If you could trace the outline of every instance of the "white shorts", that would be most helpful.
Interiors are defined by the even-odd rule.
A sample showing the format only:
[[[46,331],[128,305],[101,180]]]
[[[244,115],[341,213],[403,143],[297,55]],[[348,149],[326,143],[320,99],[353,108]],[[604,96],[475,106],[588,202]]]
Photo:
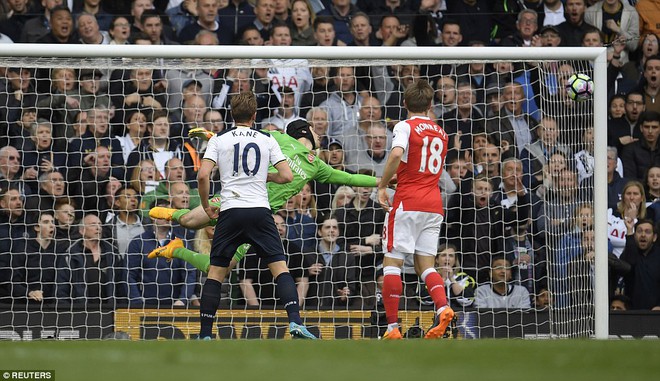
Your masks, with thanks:
[[[416,254],[421,255],[435,256],[437,251],[440,228],[444,218],[442,214],[416,211],[404,211],[401,203],[398,208],[387,213],[384,223],[383,234],[383,247],[386,248],[386,256],[391,258],[400,259],[404,259],[406,255]]]

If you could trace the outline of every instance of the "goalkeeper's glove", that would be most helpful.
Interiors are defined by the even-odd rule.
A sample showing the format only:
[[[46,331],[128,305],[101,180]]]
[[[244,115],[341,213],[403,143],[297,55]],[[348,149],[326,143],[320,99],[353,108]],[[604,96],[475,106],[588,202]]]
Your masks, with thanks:
[[[191,138],[199,138],[206,141],[210,139],[215,135],[214,133],[203,128],[197,127],[199,128],[194,128],[190,130],[188,134],[190,139]]]
[[[237,263],[241,261],[251,247],[251,245],[249,244],[244,244],[240,246],[239,246],[236,251],[233,257],[233,258]]]

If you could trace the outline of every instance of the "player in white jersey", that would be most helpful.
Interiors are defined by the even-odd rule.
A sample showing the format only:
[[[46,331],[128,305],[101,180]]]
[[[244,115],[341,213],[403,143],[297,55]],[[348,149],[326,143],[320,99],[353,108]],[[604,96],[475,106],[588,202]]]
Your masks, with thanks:
[[[255,95],[250,92],[244,92],[232,97],[231,106],[236,128],[225,131],[209,140],[202,165],[198,173],[199,193],[203,199],[201,203],[209,218],[218,218],[213,240],[208,277],[203,287],[200,308],[200,339],[211,339],[216,312],[220,303],[220,293],[221,285],[227,274],[230,262],[237,248],[245,243],[251,243],[257,253],[268,266],[275,280],[278,296],[288,315],[291,336],[295,338],[316,339],[303,325],[299,312],[298,297],[294,281],[288,270],[282,244],[270,210],[266,182],[287,183],[293,179],[293,174],[277,142],[270,135],[251,128],[256,120],[257,104]],[[218,213],[218,208],[209,204],[210,175],[216,164],[219,168],[222,188],[220,196],[222,213]],[[269,173],[268,168],[272,164],[277,171]]]

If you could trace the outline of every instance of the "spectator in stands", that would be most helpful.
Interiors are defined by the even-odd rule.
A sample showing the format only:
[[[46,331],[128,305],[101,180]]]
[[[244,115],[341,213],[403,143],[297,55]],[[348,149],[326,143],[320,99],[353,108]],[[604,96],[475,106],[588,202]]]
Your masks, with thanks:
[[[136,190],[140,196],[144,196],[146,193],[154,191],[159,184],[161,178],[160,174],[152,160],[143,160],[133,169],[129,184],[132,188]],[[145,209],[149,206],[142,200],[140,208]]]
[[[332,197],[331,208],[331,215],[336,215],[337,210],[351,203],[355,196],[355,192],[352,187],[346,186],[340,186],[335,192]]]
[[[131,34],[138,32],[143,32],[144,28],[141,22],[141,18],[142,14],[145,10],[149,10],[154,9],[154,0],[132,0],[130,15],[132,16]]]
[[[358,115],[362,97],[356,92],[355,79],[355,72],[353,67],[339,67],[333,81],[337,89],[334,93],[329,95],[327,100],[320,105],[328,110],[329,122],[328,136],[332,138],[337,138],[343,135],[345,129],[347,131],[355,130],[355,126],[358,121]]]
[[[275,16],[274,9],[275,5],[274,0],[256,0],[254,7],[254,11],[255,17],[253,23],[259,31],[263,40],[265,41],[269,39],[270,35],[270,30],[272,27],[272,23]]]
[[[276,297],[273,278],[266,264],[257,257],[256,253],[248,252],[245,258],[243,265],[239,270],[238,275],[240,288],[247,306],[259,306],[261,301],[261,306],[270,306],[274,305],[276,301]],[[281,239],[284,248],[287,255],[287,266],[290,270],[295,281],[300,305],[303,306],[308,295],[309,283],[309,277],[308,270],[311,264],[311,259],[309,255],[304,255],[299,246],[287,239],[287,226],[282,216],[274,213],[273,217]]]
[[[26,221],[30,224],[35,223],[39,211],[53,211],[57,198],[65,195],[66,190],[66,186],[63,175],[55,171],[50,172],[44,172],[40,174],[38,184],[39,188],[32,191],[34,192],[25,199],[25,209],[29,212],[26,216]]]
[[[447,18],[443,20],[440,38],[440,46],[453,47],[458,46],[463,42],[463,37],[460,24],[455,20]],[[428,76],[431,82],[436,82],[441,75],[456,75],[456,64],[441,64],[439,65],[424,65],[420,67],[421,76],[425,77]],[[435,42],[429,39],[430,34],[424,30],[418,30],[418,28],[414,28],[415,37],[418,46],[438,46]]]
[[[643,79],[637,89],[639,92],[645,95],[645,111],[652,111],[660,114],[660,107],[656,103],[656,99],[660,94],[660,55],[650,56],[645,62],[644,65]]]
[[[513,266],[512,273],[512,279],[515,280],[529,292],[534,297],[541,292],[537,287],[540,281],[546,279],[548,263],[546,257],[546,246],[538,244],[529,233],[531,219],[527,220],[522,220],[513,226],[509,235],[505,238],[504,247],[505,256],[509,259]]]
[[[561,235],[570,231],[570,221],[578,206],[583,202],[582,197],[582,192],[579,192],[577,180],[577,175],[574,170],[566,168],[559,173],[557,181],[551,190],[546,196],[545,203],[546,216],[545,223],[550,234],[557,234]],[[532,211],[533,218],[538,218],[539,214]]]
[[[80,38],[80,42],[84,44],[109,44],[111,39],[107,31],[101,30],[97,21],[94,15],[84,13],[77,16],[76,22],[78,35]]]
[[[499,46],[515,46],[519,47],[524,46],[532,46],[532,41],[535,36],[538,29],[538,15],[536,11],[532,9],[523,9],[518,14],[515,26],[516,30],[511,34],[501,39]]]
[[[640,56],[638,60],[633,59],[624,64],[620,69],[623,78],[621,79],[620,86],[616,88],[615,92],[624,94],[637,87],[637,86],[644,77],[645,66],[646,62],[650,57],[657,56],[660,52],[660,37],[654,34],[646,34],[648,35],[643,35],[642,42],[638,52]]]
[[[114,212],[109,224],[112,228],[112,238],[120,256],[125,257],[130,243],[133,238],[140,235],[145,231],[142,222],[138,213],[139,209],[139,194],[132,188],[121,187],[116,191],[115,196]]]
[[[575,163],[575,167],[578,173],[578,180],[581,186],[588,188],[589,184],[593,184],[593,178],[595,161],[594,152],[594,127],[587,127],[584,131],[582,143],[581,145],[583,149],[579,151],[574,155]]]
[[[586,0],[567,0],[565,4],[565,14],[566,20],[557,26],[561,36],[562,46],[582,46],[582,37],[587,30],[594,27],[594,26],[585,21]]]
[[[629,55],[637,49],[640,29],[639,28],[639,16],[634,7],[624,0],[600,0],[585,10],[584,21],[596,27],[603,34],[604,38],[603,43],[608,44],[613,43],[616,39],[620,38],[628,40],[619,60],[622,65],[629,61]]]
[[[182,107],[183,103],[188,97],[195,96],[199,96],[203,98],[205,104],[209,104],[211,100],[211,94],[214,86],[213,79],[208,70],[202,69],[168,69],[165,75],[168,98],[167,104],[169,109],[177,109]],[[214,33],[206,31],[201,31],[195,36],[194,45],[218,45],[218,39]]]
[[[130,24],[127,18],[122,16],[115,16],[112,21],[108,30],[109,35],[111,36],[110,44],[115,44],[120,45],[129,44],[130,30]]]
[[[35,42],[39,43],[56,44],[77,44],[79,41],[77,34],[74,29],[73,17],[68,7],[61,5],[62,6],[57,6],[51,9],[50,14],[50,32],[39,38]]]
[[[479,308],[494,308],[517,309],[523,309],[530,308],[531,304],[529,292],[523,287],[512,283],[511,261],[500,257],[494,257],[491,263],[490,278],[490,284],[485,284],[478,287],[475,291],[474,307]]]
[[[11,267],[13,273],[11,278],[13,302],[41,305],[53,305],[56,301],[56,257],[60,252],[56,244],[54,219],[51,212],[44,212],[39,214],[38,221],[33,227],[34,233],[24,240],[18,240],[11,253],[12,259]]]
[[[379,27],[375,34],[377,41],[376,45],[387,46],[399,46],[408,36],[408,32],[409,26],[406,24],[402,24],[399,17],[395,14],[391,14],[387,15],[383,15],[380,21]]]
[[[560,295],[556,298],[558,303],[565,297],[564,303],[568,303],[570,307],[577,307],[585,305],[589,305],[593,303],[593,295],[592,288],[594,276],[595,242],[593,229],[586,229],[581,232],[580,245],[575,257],[571,259],[567,265],[566,276],[570,280],[570,284],[565,286],[566,295]]]
[[[338,40],[348,45],[354,40],[350,32],[350,21],[354,14],[360,10],[354,5],[353,5],[350,0],[331,0],[331,6],[316,14],[319,16],[331,16],[333,21],[334,28]]]
[[[645,173],[651,166],[660,165],[660,147],[657,140],[660,136],[660,113],[652,111],[646,111],[639,117],[639,124],[642,135],[640,140],[631,143],[624,148],[621,157],[623,165],[625,177],[632,179],[642,180]]]
[[[312,46],[317,44],[317,41],[315,40],[312,26],[316,16],[308,0],[293,0],[291,4],[291,20],[293,25],[291,28],[292,46]]]
[[[206,30],[216,34],[219,42],[223,45],[227,45],[233,43],[233,34],[229,33],[222,33],[219,22],[217,21],[218,11],[217,0],[197,0],[197,21],[184,27],[178,35],[179,41],[183,43],[189,42],[194,40],[196,35],[202,30]]]
[[[558,286],[556,294],[560,294],[565,293],[568,288],[570,288],[569,281],[567,277],[567,267],[569,262],[578,257],[581,253],[579,252],[582,247],[583,232],[589,230],[593,230],[594,220],[594,214],[593,205],[587,202],[579,205],[576,209],[576,213],[573,217],[570,231],[560,238],[557,246],[554,250],[549,252],[553,255],[548,265],[548,269],[552,277]],[[612,221],[609,212],[608,210],[608,220]],[[625,235],[625,229],[621,234]],[[614,234],[618,235],[619,231]]]
[[[329,141],[328,132],[329,124],[328,119],[328,115],[327,111],[323,108],[319,107],[313,107],[305,114],[305,118],[311,126],[314,131],[319,137],[321,147],[327,146]]]
[[[376,302],[375,298],[376,292],[376,278],[382,275],[377,272],[378,266],[382,263],[383,251],[381,237],[385,215],[382,209],[377,206],[371,198],[372,188],[357,187],[355,196],[351,202],[336,210],[336,214],[341,236],[345,242],[344,246],[346,251],[353,254],[358,268],[357,278],[361,285],[360,293],[365,307],[374,306]],[[363,174],[369,174],[369,171],[364,171]]]
[[[461,197],[454,200],[447,209],[447,234],[448,242],[456,246],[461,254],[461,263],[465,272],[479,282],[483,282],[486,278],[485,269],[489,266],[492,256],[503,252],[504,238],[504,232],[502,222],[502,207],[490,201],[493,190],[493,186],[485,177],[481,176],[472,181],[469,192],[463,193]]]
[[[388,125],[392,125],[392,126],[401,120],[405,120],[407,115],[403,103],[403,91],[420,78],[420,65],[396,65],[393,69],[395,74],[393,78],[394,90],[388,99],[385,105],[386,112],[385,113]]]
[[[58,253],[66,253],[73,242],[81,238],[78,227],[76,224],[76,211],[77,207],[75,203],[71,198],[65,197],[59,197],[55,204],[55,211],[54,215],[56,227],[55,236],[58,248]]]
[[[31,188],[27,186],[22,176],[21,156],[18,150],[12,146],[5,146],[0,149],[0,182],[3,188],[9,187],[17,189],[22,196],[31,194]]]
[[[79,231],[82,237],[71,245],[68,253],[58,256],[57,265],[57,293],[58,303],[77,305],[82,305],[89,309],[98,309],[104,306],[114,308],[123,302],[126,295],[125,264],[112,245],[102,238],[102,223],[95,214],[88,214],[82,219]]]
[[[196,1],[190,0],[179,1],[179,4],[173,3],[169,3],[166,12],[169,21],[172,26],[177,37],[183,28],[190,24],[196,22],[197,5]]]
[[[436,265],[436,269],[442,277],[451,307],[455,310],[463,310],[473,305],[474,301],[474,293],[476,286],[476,280],[462,271],[458,252],[455,246],[450,244],[442,244],[438,246],[438,254],[435,261]],[[418,292],[422,305],[429,305],[433,304],[427,289],[420,284],[418,287],[420,291]]]
[[[323,103],[328,98],[330,94],[336,91],[335,81],[331,80],[334,76],[330,74],[331,72],[330,68],[326,66],[316,66],[311,68],[311,75],[313,78],[312,88],[303,92],[300,101],[300,115],[306,115],[312,107],[317,107]],[[327,113],[324,109],[326,113],[325,119],[327,124],[328,118]],[[311,123],[311,119],[307,116],[307,120]]]
[[[633,218],[626,218],[625,221],[628,232],[626,236],[626,246],[621,259],[631,264],[631,271],[624,276],[625,282],[625,294],[630,298],[633,309],[657,309],[660,305],[660,252],[656,244],[657,236],[657,231],[652,221],[642,219],[635,223]]]
[[[74,85],[72,97],[78,99],[80,106],[80,110],[88,110],[93,108],[98,104],[106,107],[114,114],[114,108],[107,93],[107,87],[105,81],[102,80],[103,76],[103,72],[98,69],[81,69],[78,74],[79,86],[78,90]],[[69,110],[67,123],[73,123],[76,110]],[[69,135],[70,128],[68,128],[66,137],[70,139],[73,135]]]
[[[629,180],[622,177],[617,170],[617,163],[618,159],[617,150],[615,147],[607,147],[607,161],[608,195],[608,208],[615,209],[617,204],[621,199],[623,187]]]
[[[84,167],[93,165],[95,162],[95,152],[98,146],[102,146],[107,147],[111,154],[112,175],[123,180],[125,170],[121,147],[118,141],[110,137],[109,128],[109,110],[102,105],[98,104],[92,109],[86,111],[87,130],[81,137],[70,140],[67,149],[67,178],[69,182],[74,182],[79,181],[81,173]]]
[[[31,127],[31,141],[26,143],[22,148],[23,154],[22,164],[24,168],[31,168],[37,170],[37,177],[45,173],[49,173],[53,171],[65,171],[66,153],[58,152],[53,149],[55,145],[51,136],[53,128],[51,123],[41,118],[38,123],[33,123]],[[27,182],[34,194],[37,191],[35,182]]]
[[[359,299],[356,272],[356,267],[354,255],[346,252],[339,242],[339,225],[337,219],[331,216],[320,223],[317,233],[319,240],[313,255],[312,263],[308,268],[310,288],[308,292],[306,304],[313,306],[324,306],[336,308],[344,308],[353,304]]]
[[[204,113],[203,120],[203,124],[204,128],[216,134],[221,132],[225,130],[226,126],[223,118],[221,113],[213,109],[209,109]]]
[[[129,155],[126,166],[130,170],[136,166],[138,162],[146,159],[151,160],[155,163],[162,177],[166,177],[166,162],[175,157],[183,161],[187,168],[193,168],[193,159],[186,148],[181,146],[178,140],[170,138],[170,120],[165,111],[156,111],[152,113],[150,121],[147,125],[147,129],[150,135],[148,139],[143,140],[141,144],[134,150]]]
[[[645,190],[642,183],[636,180],[632,180],[627,182],[622,191],[621,200],[617,205],[616,209],[608,209],[607,213],[608,219],[608,236],[609,242],[612,247],[611,251],[616,257],[620,257],[626,244],[626,219],[631,217],[634,221],[645,219],[652,221],[655,219],[655,210],[647,208]]]
[[[456,98],[457,94],[456,83],[456,77],[449,75],[438,77],[435,88],[435,92],[434,105],[432,109],[433,113],[438,117],[441,118],[443,114],[453,111],[456,107]],[[444,127],[444,123],[440,123]]]
[[[565,21],[566,21],[564,7],[564,3],[560,0],[543,0],[543,14],[544,16],[542,24],[545,26],[555,26],[560,24]]]
[[[161,199],[169,199],[171,193],[170,189],[173,183],[186,182],[186,173],[182,161],[178,158],[174,157],[165,162],[165,174],[162,180],[153,191],[143,194],[141,207],[143,215],[144,216],[148,215],[149,209],[153,207],[156,200]],[[188,183],[190,198],[190,209],[193,209],[200,204],[199,195],[197,189],[190,186],[190,183]],[[150,182],[155,180],[147,180],[146,185]],[[145,163],[142,163],[144,168]]]
[[[503,106],[500,112],[500,117],[488,120],[487,125],[487,131],[496,138],[497,144],[501,146],[504,153],[509,156],[518,156],[519,154],[526,145],[531,143],[534,136],[531,130],[539,123],[530,115],[523,112],[523,103],[525,99],[524,91],[522,85],[516,82],[508,82],[502,90]]]
[[[119,141],[119,143],[122,149],[122,156],[125,164],[127,163],[129,155],[135,148],[139,146],[147,130],[147,115],[145,110],[137,108],[139,109],[128,109],[125,113],[125,124],[126,134],[123,136],[115,136],[115,140]]]
[[[636,5],[636,9],[639,16],[640,31],[640,35],[653,34],[660,35],[660,18],[656,11],[657,11],[657,0],[638,0]]]
[[[196,278],[196,270],[190,265],[179,259],[173,259],[169,260],[165,258],[147,259],[147,254],[156,248],[167,244],[176,237],[185,238],[185,234],[176,228],[168,221],[160,219],[154,219],[152,227],[145,228],[145,232],[131,241],[127,250],[129,298],[131,305],[156,307],[185,306],[189,303],[193,295]],[[182,248],[185,242],[181,241]],[[169,205],[165,201],[163,205]]]
[[[316,230],[317,228],[314,218],[306,213],[301,212],[300,208],[302,204],[303,196],[303,190],[296,195],[291,197],[279,212],[286,222],[288,234],[287,238],[292,242],[301,247],[304,252],[313,252],[315,245]]]
[[[0,146],[3,147],[9,145],[16,147],[22,147],[25,143],[25,141],[30,139],[30,127],[37,119],[37,112],[36,108],[28,107],[20,107],[20,118],[14,121],[2,122],[2,129],[0,133]],[[6,109],[0,109],[0,118],[6,111],[13,112]],[[4,98],[10,103],[9,99]]]
[[[492,15],[489,13],[492,6],[488,0],[462,0],[460,1],[452,1],[446,2],[447,9],[443,13],[448,17],[456,19],[460,24],[460,28],[463,32],[465,41],[481,41],[486,42],[490,41],[492,26]],[[512,6],[516,6],[513,2]]]
[[[346,161],[346,168],[351,171],[357,172],[361,170],[367,170],[374,171],[377,176],[381,176],[383,172],[389,153],[387,145],[387,128],[379,122],[372,122],[367,131],[357,143],[357,147],[353,146],[347,150]]]
[[[178,43],[168,38],[163,31],[163,23],[160,14],[156,10],[148,9],[143,11],[141,17],[142,31],[148,35],[153,45],[176,45]]]
[[[270,124],[276,126],[278,130],[284,132],[287,125],[292,121],[300,118],[298,115],[295,104],[295,94],[293,89],[287,86],[283,86],[280,90],[281,100],[279,106],[271,117],[262,120],[261,125],[263,129]],[[288,30],[287,26],[283,25],[281,26],[275,26],[273,30],[274,35],[279,30]]]
[[[220,25],[221,33],[231,35],[233,44],[236,40],[241,37],[241,31],[246,27],[254,25],[253,21],[255,17],[255,13],[252,4],[246,0],[232,0],[224,7],[219,7],[218,14],[218,18]]]
[[[625,95],[625,114],[621,117],[608,120],[608,145],[615,147],[621,152],[623,147],[640,139],[641,137],[641,131],[637,125],[641,114],[645,111],[645,106],[644,95],[637,91],[633,91]]]
[[[198,128],[203,128],[204,123],[203,119],[204,115],[208,109],[206,101],[202,96],[192,95],[187,97],[183,100],[181,116],[182,114],[181,124],[174,124],[169,135],[175,140],[187,142],[188,133],[191,129]]]
[[[240,39],[240,44],[246,45],[259,46],[263,46],[265,42],[258,28],[254,25],[248,25],[241,30]]]
[[[25,216],[24,201],[19,192],[16,188],[7,187],[5,183],[0,190],[0,254],[6,262],[5,269],[9,269],[10,258],[8,254],[12,252],[13,241],[19,239],[27,237],[27,230],[25,220]],[[10,279],[10,275],[0,278],[3,280]],[[0,269],[4,268],[1,265]]]
[[[42,3],[44,13],[43,14],[26,21],[21,31],[20,42],[27,43],[33,43],[49,33],[51,29],[51,23],[52,13],[55,7],[62,7],[63,0],[43,0]],[[70,11],[69,16],[70,18]]]
[[[117,69],[111,74],[110,83],[110,93],[113,105],[118,109],[133,108],[138,106],[149,107],[160,110],[166,104],[165,82],[154,77],[154,69],[133,69],[129,70],[121,69]]]
[[[631,309],[631,303],[630,298],[624,295],[616,295],[610,299],[610,310],[613,311],[626,311]]]
[[[561,152],[564,156],[568,156],[570,151],[568,147],[558,141],[559,137],[559,132],[557,124],[554,118],[548,116],[544,116],[538,125],[534,126],[535,131],[539,139],[526,145],[523,149],[520,155],[523,165],[523,171],[529,179],[526,183],[534,193],[537,189],[543,182],[544,176],[543,170],[552,155],[557,152]]]
[[[72,12],[77,15],[83,13],[93,15],[97,21],[99,26],[100,30],[104,31],[108,31],[111,27],[112,21],[112,15],[103,9],[102,5],[100,0],[84,0],[81,2],[76,2],[73,7]]]
[[[472,150],[472,136],[475,131],[483,131],[485,127],[484,111],[476,105],[476,92],[473,86],[468,82],[459,82],[457,89],[453,91],[448,89],[446,92],[455,96],[455,101],[453,109],[440,116],[443,128],[448,135],[449,139],[448,149],[452,149],[462,153]],[[452,99],[452,95],[448,95],[448,101]]]
[[[321,15],[316,18],[313,24],[314,38],[317,42],[317,46],[345,46],[346,44],[342,41],[337,39],[334,26],[333,19],[329,16]]]
[[[6,69],[7,85],[6,91],[0,92],[0,103],[3,107],[0,108],[0,120],[3,123],[12,123],[21,119],[21,110],[25,108],[31,109],[35,109],[39,98],[36,92],[35,88],[34,69],[11,67]],[[3,127],[5,132],[7,127]]]
[[[14,0],[12,1],[7,1],[8,11],[4,20],[0,21],[0,32],[6,35],[14,42],[25,42],[21,40],[21,34],[24,28],[26,22],[35,16],[35,8],[33,3],[27,0]]]

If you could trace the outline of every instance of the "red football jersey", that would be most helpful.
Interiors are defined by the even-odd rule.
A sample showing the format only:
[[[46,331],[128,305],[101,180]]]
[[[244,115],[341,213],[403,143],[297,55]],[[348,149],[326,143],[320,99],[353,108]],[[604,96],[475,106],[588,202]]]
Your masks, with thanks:
[[[403,209],[407,211],[417,211],[444,214],[441,193],[439,186],[439,180],[443,170],[447,151],[448,139],[446,132],[437,124],[427,117],[415,117],[400,122],[395,125],[392,147],[400,147],[404,149],[402,160],[397,170],[398,183],[393,202],[393,209],[398,208],[399,204],[403,202]]]

